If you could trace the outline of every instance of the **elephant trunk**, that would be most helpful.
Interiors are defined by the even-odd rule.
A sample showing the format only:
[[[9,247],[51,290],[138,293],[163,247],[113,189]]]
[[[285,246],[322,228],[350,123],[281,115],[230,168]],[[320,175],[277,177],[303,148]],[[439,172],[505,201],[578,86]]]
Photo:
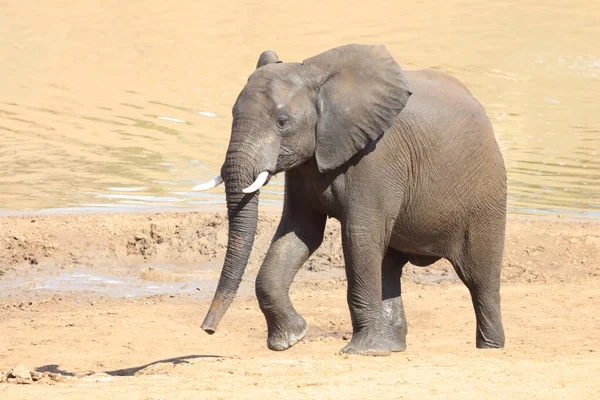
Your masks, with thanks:
[[[229,223],[228,244],[223,267],[213,300],[201,328],[209,334],[214,334],[221,319],[233,301],[241,282],[252,248],[256,231],[258,214],[258,191],[251,193],[246,193],[242,191],[253,183],[255,176],[255,169],[257,165],[247,160],[252,159],[256,160],[254,149],[249,149],[246,144],[242,151],[235,151],[235,144],[231,144],[222,171],[222,175],[225,181],[226,197]]]

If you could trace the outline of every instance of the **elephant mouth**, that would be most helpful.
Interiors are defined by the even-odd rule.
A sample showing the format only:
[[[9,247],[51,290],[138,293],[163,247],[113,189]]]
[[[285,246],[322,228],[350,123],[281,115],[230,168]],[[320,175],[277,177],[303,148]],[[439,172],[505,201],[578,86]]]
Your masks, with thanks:
[[[247,194],[256,192],[258,190],[262,187],[268,185],[272,177],[277,175],[269,170],[265,170],[260,173],[252,184],[244,189],[242,189],[242,192]],[[197,185],[192,188],[193,191],[203,191],[211,189],[224,183],[224,178],[220,175],[219,175],[213,179],[202,184]]]

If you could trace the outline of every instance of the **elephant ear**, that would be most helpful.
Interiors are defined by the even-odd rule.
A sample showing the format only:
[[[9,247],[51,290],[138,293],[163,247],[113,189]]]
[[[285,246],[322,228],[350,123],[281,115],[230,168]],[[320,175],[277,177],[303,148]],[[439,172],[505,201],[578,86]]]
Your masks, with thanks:
[[[316,128],[316,159],[321,173],[337,168],[363,149],[371,142],[379,139],[394,123],[398,115],[405,106],[411,93],[401,68],[382,44],[377,46],[352,44],[335,48],[304,61],[304,65],[311,66],[322,72],[317,102],[319,116]]]
[[[263,52],[262,52],[257,63],[256,69],[268,64],[278,63],[282,63],[275,52],[271,50],[267,50]]]

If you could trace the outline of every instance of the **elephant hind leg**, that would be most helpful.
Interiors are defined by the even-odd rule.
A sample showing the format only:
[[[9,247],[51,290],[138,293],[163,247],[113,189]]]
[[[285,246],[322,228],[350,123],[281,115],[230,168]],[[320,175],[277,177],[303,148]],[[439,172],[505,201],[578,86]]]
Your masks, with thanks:
[[[502,257],[504,242],[504,234],[477,233],[469,232],[460,255],[451,261],[459,277],[469,290],[476,316],[476,348],[503,348],[505,341],[504,331],[502,321],[500,299],[500,284]]]
[[[402,270],[408,259],[406,255],[392,248],[388,248],[382,262],[382,300],[383,322],[386,333],[392,343],[392,351],[396,352],[405,351],[406,349],[407,324],[401,296],[401,280]]]

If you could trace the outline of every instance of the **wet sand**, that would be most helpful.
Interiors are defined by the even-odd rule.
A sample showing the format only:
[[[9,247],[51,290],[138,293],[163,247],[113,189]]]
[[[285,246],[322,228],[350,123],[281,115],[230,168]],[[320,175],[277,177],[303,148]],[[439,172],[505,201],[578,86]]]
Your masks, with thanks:
[[[1,399],[43,398],[52,399],[105,398],[155,399],[162,398],[365,398],[481,398],[493,394],[498,398],[595,398],[600,388],[600,230],[596,222],[509,220],[502,292],[507,344],[504,350],[476,350],[474,344],[474,315],[466,288],[460,283],[447,263],[440,262],[429,268],[407,267],[403,279],[403,294],[409,326],[408,351],[381,358],[337,355],[351,333],[337,223],[329,221],[325,243],[301,271],[292,288],[292,300],[310,324],[307,338],[287,352],[270,352],[266,347],[266,326],[253,293],[253,279],[276,228],[277,215],[261,216],[259,230],[243,289],[213,337],[199,329],[213,292],[226,246],[226,218],[223,214],[173,213],[0,217],[0,371],[5,373],[20,363],[33,371],[37,381],[19,386],[15,377],[0,385]],[[61,280],[62,287],[47,284],[67,275],[77,282]]]

